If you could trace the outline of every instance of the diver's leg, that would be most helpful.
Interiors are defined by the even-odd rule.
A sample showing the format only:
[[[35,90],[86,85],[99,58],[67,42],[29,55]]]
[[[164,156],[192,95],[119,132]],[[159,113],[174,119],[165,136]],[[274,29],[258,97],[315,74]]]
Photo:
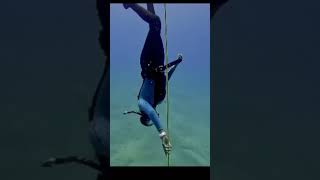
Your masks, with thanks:
[[[148,11],[154,14],[155,14],[155,12],[154,8],[153,3],[147,3],[147,7]]]
[[[154,21],[158,20],[158,16],[156,16],[153,12],[149,11],[143,7],[135,3],[133,3],[129,5],[128,4],[124,5],[126,9],[127,8],[130,8],[134,10],[143,20],[150,24],[153,24],[154,22]],[[153,6],[154,5],[148,5],[148,10],[149,8],[154,11]]]
[[[144,112],[153,123],[157,129],[160,134],[163,130],[163,128],[160,122],[160,119],[157,113],[153,107],[145,100],[142,98],[141,97],[138,101],[138,105],[141,112]]]

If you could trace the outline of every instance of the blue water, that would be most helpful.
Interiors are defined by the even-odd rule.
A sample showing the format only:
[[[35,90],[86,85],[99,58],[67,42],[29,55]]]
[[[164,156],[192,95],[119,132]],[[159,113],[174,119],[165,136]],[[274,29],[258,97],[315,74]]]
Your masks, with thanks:
[[[178,53],[182,53],[184,59],[174,73],[169,85],[169,131],[173,149],[170,159],[172,166],[210,166],[210,160],[210,8],[209,4],[167,4],[168,52],[169,61],[176,59]],[[162,148],[161,142],[155,127],[146,127],[140,124],[138,116],[121,114],[126,110],[138,110],[137,97],[142,82],[139,59],[149,27],[132,9],[124,9],[122,4],[111,4],[110,19],[110,89],[110,142],[111,166],[166,166],[166,158]],[[162,38],[165,45],[164,31],[165,27],[164,16],[164,4],[154,4],[157,15],[162,19]],[[166,127],[166,100],[157,109],[164,127]],[[146,3],[141,5],[146,7]]]

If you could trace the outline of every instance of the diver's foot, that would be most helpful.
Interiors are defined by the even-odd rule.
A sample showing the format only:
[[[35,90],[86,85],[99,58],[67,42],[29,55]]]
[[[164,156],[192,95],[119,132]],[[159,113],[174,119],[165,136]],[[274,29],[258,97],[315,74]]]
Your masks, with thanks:
[[[123,3],[124,8],[127,9],[130,7],[130,3]]]
[[[171,149],[172,151],[172,146],[170,142],[169,138],[163,130],[160,134],[160,137],[162,141],[162,144],[166,157],[169,153],[170,155]]]

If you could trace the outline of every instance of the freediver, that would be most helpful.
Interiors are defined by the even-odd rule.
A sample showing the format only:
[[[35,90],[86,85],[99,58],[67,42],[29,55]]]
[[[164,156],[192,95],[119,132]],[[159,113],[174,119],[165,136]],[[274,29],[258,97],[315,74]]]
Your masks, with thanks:
[[[168,73],[168,79],[170,79],[174,71],[178,65],[182,60],[182,56],[180,55],[177,60],[168,65],[164,66],[164,49],[162,40],[161,35],[161,22],[160,18],[156,14],[152,3],[147,3],[147,9],[137,4],[133,3],[123,3],[124,8],[126,9],[130,8],[140,16],[143,20],[149,24],[149,29],[140,58],[141,74],[143,82],[138,95],[138,105],[140,112],[136,112],[132,111],[125,113],[135,113],[140,115],[140,121],[143,125],[148,126],[155,125],[160,137],[165,154],[169,154],[172,148],[169,138],[162,125],[160,121],[159,115],[156,110],[156,106],[160,104],[164,99],[166,95],[166,77],[164,71],[167,68],[171,67]]]

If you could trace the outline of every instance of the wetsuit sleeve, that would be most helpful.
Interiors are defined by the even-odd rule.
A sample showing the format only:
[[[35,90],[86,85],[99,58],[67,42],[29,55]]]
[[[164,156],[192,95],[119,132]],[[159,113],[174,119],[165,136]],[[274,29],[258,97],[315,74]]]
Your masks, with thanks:
[[[138,101],[138,105],[141,112],[144,112],[153,123],[157,129],[159,133],[160,132],[164,129],[163,128],[161,124],[160,119],[157,113],[153,107],[145,100],[142,98],[141,97]]]

